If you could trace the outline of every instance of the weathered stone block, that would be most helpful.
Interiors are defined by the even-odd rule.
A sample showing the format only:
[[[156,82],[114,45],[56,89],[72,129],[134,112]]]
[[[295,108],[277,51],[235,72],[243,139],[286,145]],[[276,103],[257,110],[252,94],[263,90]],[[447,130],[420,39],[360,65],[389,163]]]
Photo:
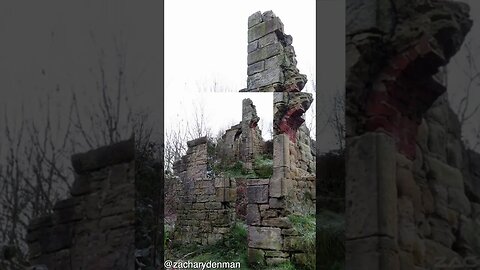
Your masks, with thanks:
[[[290,165],[290,149],[289,151],[290,146],[289,145],[290,141],[288,135],[284,134],[279,134],[274,136],[273,141],[273,154],[274,152],[273,160],[273,164],[274,168],[288,166]]]
[[[373,32],[379,30],[387,33],[393,23],[391,11],[392,10],[388,1],[368,0],[346,0],[346,29],[348,35],[369,30]]]
[[[290,228],[293,226],[287,217],[278,217],[276,218],[271,218],[262,220],[262,225],[264,226],[273,227],[286,228]]]
[[[205,203],[206,210],[207,209],[213,210],[217,209],[221,209],[223,208],[221,202],[209,202]]]
[[[277,171],[281,170],[285,170],[285,168],[276,168],[272,177],[270,180],[269,189],[269,195],[270,197],[279,198],[283,196],[283,183],[286,179]]]
[[[442,244],[446,247],[451,248],[452,245],[455,240],[455,238],[449,225],[446,221],[436,218],[430,218],[429,221],[431,227],[432,235],[432,239],[437,242]]]
[[[258,47],[261,48],[274,43],[278,43],[279,41],[277,34],[274,32],[273,32],[261,37],[258,41]]]
[[[270,208],[285,208],[285,201],[283,199],[279,198],[270,198],[269,200],[269,204]]]
[[[88,193],[92,191],[92,190],[90,186],[90,179],[88,175],[77,175],[77,176],[74,182],[70,191],[71,196],[80,196]]]
[[[471,211],[471,204],[465,193],[462,189],[454,188],[448,188],[448,206],[453,209],[465,215],[470,215]]]
[[[205,144],[208,142],[207,137],[199,137],[201,138],[194,139],[187,142],[187,146],[190,148],[194,148],[193,147]]]
[[[410,197],[416,208],[418,212],[422,206],[421,196],[421,192],[420,188],[415,181],[413,173],[410,169],[399,167],[397,167],[397,173],[396,177],[397,181],[397,188],[399,196],[405,196]]]
[[[112,145],[106,146],[84,153],[76,154],[71,157],[72,165],[76,173],[81,174],[90,171],[98,170],[102,168],[110,166],[115,164],[126,163],[132,161],[134,157],[134,143],[132,138],[130,140],[117,143]]]
[[[258,11],[253,14],[249,16],[248,21],[248,28],[250,28],[262,22],[263,22],[263,20],[262,15],[260,11]]]
[[[284,79],[284,75],[282,70],[279,68],[275,68],[273,69],[268,69],[258,73],[252,75],[247,78],[247,88],[250,90],[258,90],[256,89],[276,84],[283,83]]]
[[[260,213],[257,204],[248,204],[247,207],[247,224],[250,225],[259,225],[260,223],[261,218],[260,217]]]
[[[367,238],[352,240],[347,240],[346,245],[346,265],[345,269],[368,270],[380,270],[389,269],[400,270],[400,264],[395,240],[389,237],[372,236]]]
[[[393,139],[387,135],[379,133],[367,133],[352,139],[349,145],[347,156],[346,196],[347,200],[346,215],[346,238],[359,238],[371,235],[388,235],[395,238],[397,231],[397,199],[396,176],[396,155],[395,143]]]
[[[258,49],[248,54],[247,60],[247,64],[250,65],[257,62],[268,59],[269,58],[276,55],[283,53],[283,48],[281,44],[279,43],[274,43],[267,46]]]
[[[259,227],[253,226],[249,226],[248,231],[249,247],[254,248],[266,249],[273,250],[282,250],[283,240],[281,234],[281,228]]]
[[[247,47],[247,52],[250,53],[254,51],[258,48],[258,40],[256,40],[254,41],[249,43]]]
[[[278,31],[283,32],[283,24],[280,19],[277,17],[275,18],[271,18],[273,19],[255,25],[248,30],[248,42],[251,42],[264,36],[275,31]]]
[[[285,55],[284,54],[280,54],[269,58],[265,60],[265,69],[272,69],[277,68],[284,64],[285,59]]]
[[[247,75],[249,76],[255,74],[264,70],[265,66],[265,62],[264,61],[260,61],[258,62],[257,62],[248,66],[247,71]]]
[[[398,200],[398,215],[399,213],[398,240],[399,246],[403,249],[407,251],[412,251],[414,243],[417,237],[417,235],[414,217],[414,209],[413,204],[409,198],[405,197],[400,197]]]
[[[217,188],[224,187],[228,187],[229,185],[229,179],[223,178],[215,178],[214,181],[214,187]]]
[[[248,203],[268,203],[268,185],[250,186],[250,184],[247,188],[247,193]]]
[[[439,160],[428,156],[426,156],[426,161],[429,168],[428,177],[437,181],[441,184],[449,187],[458,188],[462,190],[464,189],[463,181],[463,177],[461,173],[458,169],[454,168]]]

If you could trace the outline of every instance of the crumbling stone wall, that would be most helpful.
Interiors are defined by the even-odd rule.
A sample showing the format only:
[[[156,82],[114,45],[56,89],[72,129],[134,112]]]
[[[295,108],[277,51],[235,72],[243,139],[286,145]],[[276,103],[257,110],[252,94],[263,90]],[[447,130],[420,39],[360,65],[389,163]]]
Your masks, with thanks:
[[[235,180],[228,178],[214,178],[211,176],[207,176],[207,142],[207,138],[203,137],[187,143],[188,149],[186,155],[174,165],[174,172],[179,176],[179,180],[176,193],[179,199],[179,203],[177,206],[177,219],[173,238],[176,243],[183,244],[195,244],[202,245],[213,244],[222,239],[224,234],[228,232],[233,224],[235,216],[236,187]]]
[[[264,12],[263,15],[260,11],[251,15],[248,20],[248,53],[247,88],[243,91],[262,92],[285,91],[301,91],[307,80],[305,75],[299,73],[299,71],[296,67],[295,51],[292,45],[292,37],[284,33],[283,28],[283,24],[280,19],[271,11]]]
[[[244,162],[246,169],[252,169],[254,160],[256,156],[263,152],[265,144],[261,135],[261,131],[258,127],[258,123],[260,119],[257,115],[255,106],[251,100],[247,98],[243,100],[242,105],[242,120],[241,124],[242,130],[241,143],[240,147],[241,151],[240,159]]]
[[[29,247],[30,260],[33,265],[43,265],[51,269],[134,269],[135,219],[135,187],[134,146],[133,139],[72,156],[72,164],[75,171],[75,180],[70,192],[71,197],[56,203],[52,214],[32,220],[28,230],[27,240]]]
[[[181,181],[179,193],[181,197],[177,215],[176,233],[173,238],[182,243],[210,244],[221,239],[236,218],[246,212],[248,231],[248,259],[250,264],[258,266],[272,265],[292,260],[301,261],[305,254],[301,244],[302,239],[293,227],[288,216],[296,211],[299,206],[306,205],[314,214],[315,200],[315,154],[309,132],[302,117],[313,101],[312,95],[308,93],[300,93],[306,82],[306,76],[298,72],[291,37],[283,33],[283,25],[272,11],[262,13],[258,12],[249,17],[248,87],[245,91],[283,91],[274,95],[273,110],[274,116],[273,159],[273,176],[268,179],[232,179],[212,174],[208,178],[208,165],[206,137],[188,143],[189,148],[186,155],[173,167]],[[251,170],[255,156],[266,152],[266,147],[257,124],[259,120],[255,107],[250,99],[244,99],[242,106],[242,121],[229,129],[218,143],[218,152],[221,159],[230,162],[241,161]],[[246,211],[237,206],[245,195],[244,189],[246,185]]]
[[[299,235],[293,228],[288,216],[293,213],[298,213],[298,207],[309,207],[314,211],[315,201],[315,160],[310,145],[310,138],[301,115],[309,108],[312,98],[309,93],[286,93],[274,93],[274,125],[273,148],[274,152],[273,169],[273,176],[269,179],[248,181],[247,195],[248,199],[247,213],[248,235],[248,253],[249,263],[256,266],[277,264],[291,260],[300,261],[304,253]]]
[[[247,179],[240,179],[225,177],[214,173],[208,151],[208,141],[206,136],[187,142],[188,149],[186,154],[174,166],[174,171],[179,178],[179,182],[177,186],[177,192],[180,203],[177,207],[177,219],[175,233],[173,239],[179,243],[207,245],[212,244],[222,239],[224,234],[229,232],[230,228],[236,220],[244,220],[247,214],[246,203]],[[223,135],[217,146],[218,152],[215,162],[227,164],[232,164],[238,161],[242,161],[246,169],[252,169],[255,157],[263,153],[265,146],[258,124],[260,119],[257,114],[255,106],[250,99],[244,99],[242,103],[242,120],[239,124],[232,127]]]
[[[346,269],[457,269],[477,268],[480,255],[478,233],[480,229],[477,214],[479,190],[475,186],[478,178],[472,177],[466,150],[462,144],[458,119],[449,107],[439,70],[458,51],[472,23],[468,18],[468,6],[462,3],[447,1],[392,1],[370,0],[366,1],[347,1],[347,115],[346,238]]]
[[[272,265],[292,260],[300,261],[304,255],[299,234],[293,228],[288,216],[297,211],[296,207],[306,204],[313,209],[315,204],[315,154],[312,150],[311,140],[302,116],[308,109],[313,100],[311,94],[301,92],[307,80],[306,75],[300,74],[296,66],[295,54],[292,44],[292,37],[284,34],[282,21],[270,10],[264,13],[256,12],[249,17],[248,28],[248,48],[247,91],[261,92],[268,91],[275,91],[273,106],[274,119],[273,128],[273,174],[271,179],[248,180],[247,196],[248,200],[247,213],[248,235],[248,258],[250,265]],[[305,201],[305,193],[311,194]]]
[[[227,163],[232,163],[236,161],[242,161],[247,169],[252,169],[255,157],[265,152],[265,143],[262,137],[261,131],[258,126],[258,123],[260,119],[257,114],[256,108],[251,99],[246,98],[242,102],[242,120],[239,124],[235,125],[228,129],[219,141],[217,146],[219,159]]]

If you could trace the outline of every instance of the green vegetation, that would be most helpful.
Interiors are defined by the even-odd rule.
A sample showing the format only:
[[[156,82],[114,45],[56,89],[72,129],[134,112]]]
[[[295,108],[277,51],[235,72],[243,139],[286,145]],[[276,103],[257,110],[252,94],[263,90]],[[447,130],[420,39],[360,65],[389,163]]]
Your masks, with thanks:
[[[171,248],[171,258],[168,258],[168,254],[166,259],[175,260],[180,259],[200,262],[213,261],[236,262],[240,262],[242,269],[249,269],[247,263],[247,228],[245,224],[237,223],[233,227],[223,240],[213,245],[201,247],[197,246],[175,246]]]
[[[320,262],[320,269],[329,270],[339,270],[344,269],[344,258],[345,254],[344,237],[345,228],[343,215],[338,214],[327,210],[323,210],[319,213],[317,221],[314,214],[309,214],[303,215],[295,214],[289,215],[289,219],[292,223],[293,228],[300,234],[300,238],[297,244],[302,246],[300,248],[306,252],[306,256],[301,257],[294,261],[297,269],[315,269],[316,247],[318,245],[319,258]],[[318,228],[318,235],[315,233]]]
[[[288,217],[291,222],[293,227],[300,235],[300,239],[294,244],[301,247],[300,249],[304,251],[306,255],[294,260],[295,265],[308,270],[315,269],[316,255],[316,242],[315,244],[316,236],[316,224],[315,215],[306,215],[292,214],[288,216]]]
[[[345,251],[345,220],[343,215],[326,210],[321,210],[317,218],[318,233],[317,235],[316,242],[319,247],[318,252],[319,252],[318,256],[321,263],[320,269],[338,270],[344,269]]]
[[[254,172],[247,169],[241,161],[234,162],[236,163],[226,165],[224,164],[218,164],[214,166],[214,170],[217,175],[222,174],[226,177],[237,178],[256,178],[256,176]]]
[[[259,156],[255,157],[254,163],[253,165],[253,169],[258,178],[269,178],[272,176],[273,172],[273,160],[270,158],[264,155],[265,156]]]
[[[162,171],[161,164],[157,163],[158,144],[151,142],[147,142],[143,144],[136,142],[135,169],[136,206],[135,211],[136,226],[135,235],[135,243],[136,253],[142,256],[137,256],[137,260],[145,266],[141,269],[155,269],[155,262],[160,255],[162,240],[162,234],[160,220],[163,205],[158,194],[161,194],[163,190],[162,188],[163,184],[161,180],[161,174],[158,173]]]
[[[236,161],[235,163],[229,164],[220,163],[215,165],[213,169],[216,174],[222,174],[226,177],[237,178],[268,178],[272,176],[273,172],[273,160],[265,156],[257,156],[254,161],[253,166],[253,170],[250,170],[245,167],[244,163],[240,161]]]
[[[276,266],[272,266],[267,268],[267,270],[300,270],[294,266],[291,262],[286,262],[288,263],[283,263]]]

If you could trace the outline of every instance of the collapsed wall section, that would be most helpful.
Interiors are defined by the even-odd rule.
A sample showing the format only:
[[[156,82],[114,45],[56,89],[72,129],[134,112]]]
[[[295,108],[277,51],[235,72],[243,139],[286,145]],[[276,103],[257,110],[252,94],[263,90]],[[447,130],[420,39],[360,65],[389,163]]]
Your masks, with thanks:
[[[80,154],[72,155],[72,164],[75,171],[75,180],[70,192],[71,197],[56,203],[52,214],[32,220],[28,228],[27,241],[29,246],[30,262],[34,265],[43,265],[50,269],[134,269],[135,219],[135,185],[134,144],[133,139]]]
[[[229,178],[215,178],[207,176],[208,164],[208,151],[207,147],[208,142],[206,136],[187,142],[188,149],[186,155],[181,158],[174,166],[174,171],[179,177],[176,191],[179,201],[177,208],[177,219],[173,239],[178,244],[211,245],[222,239],[225,234],[229,232],[232,225],[235,219],[235,203],[237,196],[236,184],[234,180]]]

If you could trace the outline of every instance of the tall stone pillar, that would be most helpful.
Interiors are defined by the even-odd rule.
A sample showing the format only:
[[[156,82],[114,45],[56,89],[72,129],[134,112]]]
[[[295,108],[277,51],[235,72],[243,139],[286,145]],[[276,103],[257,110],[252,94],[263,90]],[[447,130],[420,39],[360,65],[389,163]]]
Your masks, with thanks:
[[[247,193],[248,201],[247,212],[248,234],[248,259],[250,264],[256,266],[278,264],[302,256],[302,251],[298,249],[300,238],[294,231],[288,217],[291,212],[288,205],[291,194],[296,194],[296,182],[302,182],[302,186],[308,186],[314,183],[312,176],[315,172],[314,166],[315,162],[311,152],[309,135],[303,117],[313,100],[312,94],[300,92],[304,87],[307,80],[305,75],[301,74],[296,67],[295,53],[292,44],[292,37],[283,33],[283,23],[271,10],[263,13],[257,12],[250,16],[248,21],[248,79],[246,92],[273,92],[274,133],[273,138],[273,176],[269,179],[257,179],[248,181]],[[297,192],[306,193],[305,189]],[[248,107],[244,101],[244,109]],[[312,192],[311,186],[307,192]],[[246,125],[250,121],[243,121]]]

